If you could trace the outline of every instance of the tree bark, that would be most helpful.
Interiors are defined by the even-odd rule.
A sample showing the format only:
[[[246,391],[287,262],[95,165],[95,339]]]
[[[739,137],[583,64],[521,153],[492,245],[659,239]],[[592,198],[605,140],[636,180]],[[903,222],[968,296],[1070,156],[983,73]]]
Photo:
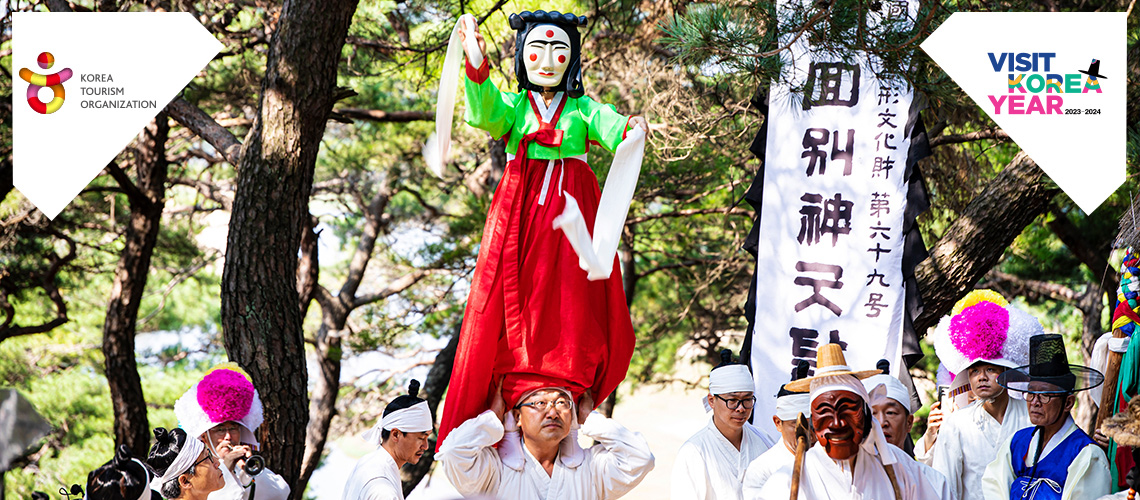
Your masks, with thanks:
[[[303,225],[308,221],[308,205],[317,154],[334,99],[338,60],[358,0],[286,0],[270,43],[257,118],[243,146],[228,239],[221,293],[221,309],[225,343],[230,358],[240,364],[251,376],[263,402],[266,419],[260,430],[261,452],[270,467],[292,485],[297,485],[303,460],[309,400],[297,282],[298,252]],[[293,488],[290,498],[303,498],[302,488]]]
[[[1043,172],[1024,152],[1020,152],[1000,174],[987,185],[986,189],[971,202],[930,251],[930,256],[916,268],[916,276],[924,305],[924,311],[914,322],[916,331],[921,332],[934,325],[995,265],[1004,251],[1030,222],[1049,207],[1050,200],[1061,191],[1048,182]]]
[[[138,137],[135,167],[138,179],[135,185],[114,165],[109,167],[128,195],[130,206],[129,224],[126,229],[124,246],[114,277],[112,290],[105,317],[102,348],[105,360],[105,372],[113,404],[115,445],[126,444],[135,456],[146,456],[149,448],[149,427],[146,404],[135,359],[135,345],[136,323],[162,218],[167,170],[165,144],[170,130],[166,114],[161,113]]]

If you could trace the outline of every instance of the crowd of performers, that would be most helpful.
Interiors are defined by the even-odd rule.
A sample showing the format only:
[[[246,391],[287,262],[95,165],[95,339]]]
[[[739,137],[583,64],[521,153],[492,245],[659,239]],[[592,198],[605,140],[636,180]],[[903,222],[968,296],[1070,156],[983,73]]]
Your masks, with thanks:
[[[636,487],[655,466],[649,443],[642,436],[594,410],[626,376],[634,346],[633,330],[614,251],[640,167],[641,149],[624,147],[643,140],[648,124],[584,96],[580,56],[582,16],[538,11],[510,16],[518,45],[514,61],[520,92],[502,92],[491,79],[485,43],[472,17],[455,28],[442,82],[462,66],[451,55],[465,55],[466,122],[506,141],[508,161],[491,203],[439,428],[416,383],[389,403],[365,439],[378,448],[357,462],[344,488],[343,500],[402,500],[400,467],[420,462],[434,431],[440,435],[436,459],[453,486],[465,497],[511,500],[594,500],[619,498]],[[950,390],[927,419],[928,433],[916,444],[909,439],[918,398],[883,361],[876,366],[849,366],[838,343],[819,346],[813,375],[805,361],[776,395],[759,393],[750,369],[727,353],[709,375],[709,393],[702,402],[711,419],[679,449],[670,479],[673,499],[1062,499],[1133,498],[1119,487],[1137,487],[1138,477],[1114,473],[1105,448],[1140,445],[1140,402],[1110,419],[1091,437],[1070,416],[1078,392],[1096,388],[1104,378],[1097,370],[1069,363],[1061,335],[1045,334],[1039,321],[992,292],[974,291],[965,297],[934,331],[934,344]],[[86,496],[92,500],[188,499],[285,499],[291,487],[270,470],[251,471],[263,409],[249,377],[234,364],[214,369],[177,401],[178,429],[154,429],[155,443],[145,461],[121,446],[115,458],[89,475]],[[586,159],[592,145],[616,151],[603,194]],[[776,396],[775,414],[752,419],[756,398]],[[446,121],[436,126],[449,137],[450,109]],[[582,449],[579,436],[594,441]]]

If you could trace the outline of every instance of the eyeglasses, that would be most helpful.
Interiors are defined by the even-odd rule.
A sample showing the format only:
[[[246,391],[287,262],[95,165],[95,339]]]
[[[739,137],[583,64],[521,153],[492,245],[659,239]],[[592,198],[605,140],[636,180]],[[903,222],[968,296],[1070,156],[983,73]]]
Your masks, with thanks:
[[[714,396],[725,403],[728,409],[733,410],[738,409],[742,404],[745,409],[752,409],[757,399],[755,396],[751,397],[739,399],[732,398],[728,399],[724,398],[719,395]]]
[[[1054,400],[1066,396],[1066,394],[1055,394],[1033,393],[1028,393],[1026,396],[1026,401],[1032,403],[1038,403],[1043,405],[1051,403]]]
[[[207,447],[205,456],[197,461],[188,469],[186,473],[195,474],[196,466],[207,460],[213,462],[216,458],[213,452]]]
[[[539,412],[545,412],[552,403],[556,410],[561,411],[566,411],[571,409],[572,403],[565,399],[558,399],[552,402],[543,400],[520,404],[516,406],[516,408],[529,407]]]

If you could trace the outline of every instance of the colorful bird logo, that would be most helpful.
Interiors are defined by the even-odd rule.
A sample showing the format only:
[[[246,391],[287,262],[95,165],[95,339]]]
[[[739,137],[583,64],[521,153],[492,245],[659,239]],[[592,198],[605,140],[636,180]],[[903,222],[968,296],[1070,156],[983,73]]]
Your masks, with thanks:
[[[65,91],[62,84],[72,77],[72,72],[70,68],[66,68],[58,72],[46,75],[40,75],[26,68],[21,68],[18,75],[29,84],[27,92],[27,99],[31,108],[41,114],[50,114],[60,109],[65,99]],[[38,65],[45,70],[52,67],[55,61],[54,56],[49,52],[42,52],[37,59]],[[53,99],[46,104],[38,98],[38,91],[44,87],[49,87],[54,93]]]

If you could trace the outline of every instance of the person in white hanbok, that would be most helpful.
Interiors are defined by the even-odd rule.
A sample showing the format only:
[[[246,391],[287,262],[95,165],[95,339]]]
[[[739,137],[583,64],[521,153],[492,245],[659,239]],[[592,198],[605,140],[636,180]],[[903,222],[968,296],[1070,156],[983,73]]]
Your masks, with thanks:
[[[910,500],[935,500],[941,497],[914,460],[903,451],[887,442],[868,405],[869,396],[859,380],[882,372],[878,370],[853,371],[846,363],[839,344],[824,344],[817,350],[817,368],[814,376],[787,384],[789,390],[810,390],[812,424],[818,442],[805,453],[798,483],[793,480],[786,483],[769,478],[755,498],[772,499],[790,498],[792,490],[798,490],[797,499],[863,500],[905,499]],[[794,471],[782,470],[781,474],[791,478]],[[782,469],[794,469],[793,464]]]
[[[810,425],[810,395],[806,393],[788,391],[785,384],[780,389],[777,395],[775,413],[772,419],[774,425],[781,436],[781,440],[750,463],[745,472],[742,490],[743,498],[758,498],[765,483],[770,479],[781,484],[789,484],[791,479],[790,475],[786,477],[780,474],[790,474],[791,468],[785,467],[793,463],[796,446],[796,427],[800,416],[803,417],[807,438],[806,446],[811,447],[816,441]],[[807,361],[801,360],[793,380],[806,377],[809,367]]]
[[[910,393],[900,380],[889,374],[889,362],[882,360],[877,364],[884,374],[873,376],[863,380],[863,384],[869,395],[872,412],[888,443],[901,449],[909,439],[909,433],[914,420],[910,404]],[[945,475],[916,459],[919,468],[942,498],[946,500],[953,500],[959,497],[952,491]]]
[[[960,500],[983,500],[981,480],[987,466],[998,455],[997,445],[1030,423],[1025,401],[1011,396],[996,380],[1008,369],[1027,363],[1029,338],[1044,333],[1043,327],[1037,319],[1008,303],[997,293],[987,290],[976,290],[969,293],[955,305],[954,312],[942,319],[933,335],[933,341],[938,357],[954,377],[951,391],[958,410],[944,416],[937,443],[930,452],[932,466],[949,480],[951,488]],[[968,402],[967,392],[972,392],[976,400],[972,403]]]
[[[1076,392],[1094,387],[1103,382],[1103,375],[1093,369],[1068,363],[1063,338],[1056,334],[1044,334],[1030,338],[1030,365],[1004,371],[997,381],[1005,388],[1026,394],[1029,415],[1032,426],[1020,430],[999,444],[996,459],[987,466],[982,479],[983,498],[1030,498],[1038,500],[1065,500],[1094,499],[1109,493],[1112,481],[1108,460],[1103,450],[1074,421],[1070,414],[1076,399]]]
[[[148,453],[147,464],[154,472],[156,476],[150,483],[150,488],[168,500],[205,500],[209,498],[221,498],[227,500],[237,500],[241,498],[241,489],[235,485],[226,485],[222,475],[219,458],[200,439],[188,435],[181,427],[170,430],[161,427],[154,429],[155,442]],[[148,494],[140,498],[149,498]]]
[[[426,401],[417,397],[420,385],[417,380],[411,380],[407,394],[396,398],[386,406],[381,418],[362,438],[379,448],[364,456],[357,462],[346,483],[343,495],[344,500],[404,500],[400,469],[406,463],[417,464],[429,446],[429,438],[434,426],[430,410]]]
[[[174,411],[180,426],[191,436],[200,437],[222,462],[221,471],[227,487],[225,491],[236,489],[242,491],[241,500],[286,500],[291,489],[281,476],[266,467],[254,477],[246,473],[245,462],[260,448],[254,433],[263,421],[263,407],[258,394],[249,377],[236,363],[228,362],[215,367],[176,401]],[[210,495],[210,500],[223,500],[219,494]]]
[[[712,415],[705,427],[698,431],[684,443],[678,452],[672,474],[671,492],[673,500],[740,500],[744,473],[750,463],[773,446],[768,437],[747,422],[756,400],[754,379],[747,366],[733,361],[731,351],[725,349],[721,354],[721,363],[711,371],[709,379],[709,394],[702,398],[702,403]]]
[[[488,495],[503,499],[572,500],[607,500],[621,497],[638,485],[654,465],[654,458],[645,439],[592,409],[595,405],[588,391],[576,406],[569,391],[563,388],[544,388],[525,393],[509,413],[499,389],[490,409],[463,423],[451,432],[442,444],[437,456],[449,481],[463,496]],[[583,450],[577,442],[578,432],[597,443]]]

